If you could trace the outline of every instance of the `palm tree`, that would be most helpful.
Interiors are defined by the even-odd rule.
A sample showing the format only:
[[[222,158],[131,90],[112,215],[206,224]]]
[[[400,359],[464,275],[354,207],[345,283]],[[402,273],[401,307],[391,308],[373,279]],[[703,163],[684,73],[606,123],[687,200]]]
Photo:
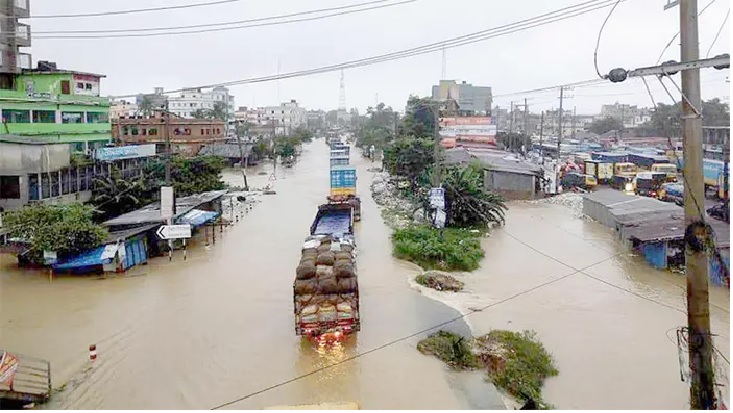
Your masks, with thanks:
[[[212,109],[209,110],[209,118],[214,119],[226,121],[228,114],[228,110],[226,106],[223,102],[215,102]]]
[[[143,177],[133,180],[123,178],[117,170],[113,170],[112,174],[108,176],[95,177],[93,183],[93,192],[91,202],[100,214],[105,218],[121,214],[132,211],[138,208],[147,201],[145,196],[148,190],[148,186]]]
[[[143,96],[143,97],[140,104],[138,108],[138,112],[141,113],[144,117],[148,117],[152,114],[153,108],[153,103],[149,96]]]
[[[470,164],[471,165],[453,167],[447,170],[443,183],[445,189],[446,209],[449,225],[464,227],[477,225],[482,226],[494,223],[501,225],[505,222],[505,215],[506,207],[503,197],[497,194],[483,191],[483,169],[480,165]]]

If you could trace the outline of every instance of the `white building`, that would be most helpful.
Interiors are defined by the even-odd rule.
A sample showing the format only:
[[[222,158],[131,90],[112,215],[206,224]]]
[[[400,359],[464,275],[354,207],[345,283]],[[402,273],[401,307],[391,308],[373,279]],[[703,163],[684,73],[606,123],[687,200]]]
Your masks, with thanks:
[[[291,132],[292,130],[301,126],[307,126],[307,120],[306,109],[299,106],[296,100],[290,100],[292,101],[283,103],[278,106],[270,106],[264,107],[264,118],[266,123],[274,123],[278,129],[278,133],[286,134]]]
[[[128,117],[135,116],[139,109],[137,104],[129,102],[123,100],[121,101],[114,101],[110,102],[109,117],[112,120],[116,120],[122,117]]]
[[[186,88],[176,97],[169,98],[169,110],[178,116],[184,118],[193,118],[197,110],[213,110],[216,102],[220,102],[225,106],[229,123],[229,135],[233,135],[235,131],[235,113],[234,96],[229,94],[229,90],[225,87],[218,86],[211,91],[204,91],[200,88]]]

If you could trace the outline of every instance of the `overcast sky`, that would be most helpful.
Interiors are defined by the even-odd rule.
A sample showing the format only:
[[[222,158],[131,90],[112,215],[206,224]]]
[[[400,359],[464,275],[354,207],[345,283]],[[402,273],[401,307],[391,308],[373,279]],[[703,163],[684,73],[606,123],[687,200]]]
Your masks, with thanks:
[[[271,75],[283,73],[331,65],[415,47],[519,21],[585,1],[581,0],[416,0],[411,3],[313,21],[226,31],[166,36],[81,40],[34,39],[31,50],[34,60],[55,60],[61,68],[105,74],[101,92],[106,95],[124,95],[152,91],[155,86],[171,89]],[[446,77],[493,88],[494,96],[596,78],[593,56],[598,31],[610,8],[604,8],[578,17],[452,49],[446,51]],[[35,36],[44,31],[134,29],[228,22],[359,3],[367,0],[241,0],[215,6],[92,18],[38,18],[28,21]],[[599,53],[599,67],[603,74],[615,67],[635,68],[654,65],[662,50],[679,28],[679,9],[662,10],[667,0],[627,0],[619,4],[604,30]],[[347,106],[364,110],[378,99],[402,111],[409,94],[427,96],[442,74],[442,52],[436,52],[344,71]],[[230,87],[238,106],[265,106],[294,98],[308,108],[336,109],[339,99],[339,71],[280,81]],[[651,100],[640,80],[631,79],[621,84],[574,88],[564,106],[585,114],[599,112],[601,104],[619,102],[651,107]],[[73,14],[200,3],[206,0],[30,0],[32,16]],[[700,18],[700,54],[704,57],[730,6],[730,0],[717,0]],[[703,98],[729,98],[728,70],[705,69],[701,72]],[[530,111],[558,107],[557,91],[494,98],[496,103],[507,108],[512,100],[529,99]],[[710,55],[730,52],[730,28],[727,22]],[[650,84],[656,102],[672,103],[657,80],[652,78]],[[663,58],[679,60],[679,43],[675,41]],[[700,10],[711,0],[700,0]]]

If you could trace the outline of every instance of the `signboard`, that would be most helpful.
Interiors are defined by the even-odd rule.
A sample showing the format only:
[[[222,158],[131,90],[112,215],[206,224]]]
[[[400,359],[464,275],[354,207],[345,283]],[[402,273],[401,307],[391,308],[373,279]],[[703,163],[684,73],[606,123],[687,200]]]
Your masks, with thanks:
[[[147,157],[154,156],[156,153],[156,148],[155,144],[148,144],[144,145],[122,146],[98,148],[95,154],[96,159],[100,161],[111,161],[123,159],[127,159]]]
[[[156,233],[161,239],[169,240],[174,239],[180,239],[191,238],[191,226],[187,224],[182,225],[165,225],[160,227]]]
[[[52,264],[56,263],[58,259],[57,254],[55,251],[44,251],[43,253],[44,263],[48,265],[48,264]]]
[[[161,186],[161,217],[165,219],[169,219],[173,217],[174,211],[174,198],[173,187],[167,186]]]
[[[105,246],[100,258],[104,261],[104,260],[113,259],[116,255],[119,248],[117,244],[109,244]]]
[[[443,118],[440,125],[443,127],[462,125],[491,125],[491,117],[446,117],[448,118]]]
[[[444,209],[445,207],[445,190],[441,186],[436,188],[431,188],[429,191],[429,199],[431,208],[435,208]]]
[[[433,210],[432,217],[435,228],[441,229],[445,227],[446,220],[447,218],[446,214],[444,210],[440,208]]]
[[[19,362],[17,356],[7,352],[3,352],[0,358],[0,385],[8,386],[12,390],[15,377]]]

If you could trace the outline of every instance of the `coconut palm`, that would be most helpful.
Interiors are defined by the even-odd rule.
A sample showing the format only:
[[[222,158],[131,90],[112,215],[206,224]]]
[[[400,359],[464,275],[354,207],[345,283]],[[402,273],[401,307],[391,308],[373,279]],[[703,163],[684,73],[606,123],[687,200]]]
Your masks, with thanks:
[[[466,166],[458,166],[450,168],[446,171],[443,183],[445,189],[447,225],[463,227],[478,225],[482,226],[494,223],[502,225],[505,221],[505,215],[506,207],[503,197],[497,194],[483,191],[483,170],[480,165],[472,164]]]
[[[118,171],[114,170],[110,176],[95,177],[93,183],[93,192],[91,203],[104,218],[121,214],[132,211],[140,207],[147,201],[148,186],[144,178],[132,179],[126,179],[122,177]]]

